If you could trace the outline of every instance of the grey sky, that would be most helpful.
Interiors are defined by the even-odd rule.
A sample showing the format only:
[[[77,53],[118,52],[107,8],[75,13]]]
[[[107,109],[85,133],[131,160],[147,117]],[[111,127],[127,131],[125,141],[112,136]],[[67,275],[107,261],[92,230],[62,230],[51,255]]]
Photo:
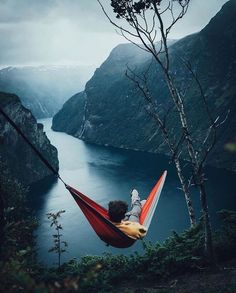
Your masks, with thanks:
[[[104,16],[96,0],[0,0],[0,66],[11,65],[54,64],[73,64],[92,65],[97,67],[103,62],[110,52],[112,48],[118,44],[126,41],[116,33],[114,29]],[[206,25],[209,21],[220,9],[227,0],[192,0],[188,13],[185,17],[174,29],[170,37],[173,38],[180,38],[188,34],[198,31]],[[108,3],[108,0],[103,0]]]

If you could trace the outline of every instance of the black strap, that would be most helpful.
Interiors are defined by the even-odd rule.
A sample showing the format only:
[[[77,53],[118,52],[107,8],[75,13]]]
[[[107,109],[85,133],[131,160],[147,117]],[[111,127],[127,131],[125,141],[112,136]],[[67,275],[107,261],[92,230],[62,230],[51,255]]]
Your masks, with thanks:
[[[48,168],[48,169],[52,171],[54,175],[56,175],[65,185],[65,183],[61,178],[57,170],[55,170],[49,162],[44,157],[41,153],[29,140],[21,130],[7,114],[0,108],[0,112],[5,118],[12,126],[22,137],[34,151],[41,160]]]

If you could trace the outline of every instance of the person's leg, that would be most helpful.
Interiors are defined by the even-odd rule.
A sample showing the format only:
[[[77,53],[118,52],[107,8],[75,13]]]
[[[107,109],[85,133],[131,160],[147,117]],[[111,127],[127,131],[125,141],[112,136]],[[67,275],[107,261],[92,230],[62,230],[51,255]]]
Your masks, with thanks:
[[[125,220],[128,220],[134,222],[139,222],[139,218],[142,208],[142,206],[139,195],[137,190],[134,189],[132,192],[131,201],[131,208],[130,212],[127,213],[126,216]]]
[[[140,201],[139,203],[135,203],[132,207],[130,213],[129,211],[130,215],[128,220],[132,222],[139,222],[139,217],[142,209]]]
[[[141,208],[142,206],[142,209],[145,204],[147,200],[145,199],[141,201]]]

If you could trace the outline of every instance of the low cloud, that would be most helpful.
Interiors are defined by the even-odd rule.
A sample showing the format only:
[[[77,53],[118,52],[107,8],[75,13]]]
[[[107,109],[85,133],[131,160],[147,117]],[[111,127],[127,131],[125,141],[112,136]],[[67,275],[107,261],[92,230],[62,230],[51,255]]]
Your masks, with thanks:
[[[112,48],[118,44],[127,41],[115,33],[114,29],[103,14],[96,0],[42,0],[38,1],[34,0],[0,0],[0,65],[46,64],[75,63],[99,66],[108,55]],[[184,20],[177,25],[170,38],[179,38],[199,30],[206,25],[226,1],[222,0],[213,0],[209,1],[201,0],[192,0],[189,11]],[[110,4],[105,0],[107,6]]]

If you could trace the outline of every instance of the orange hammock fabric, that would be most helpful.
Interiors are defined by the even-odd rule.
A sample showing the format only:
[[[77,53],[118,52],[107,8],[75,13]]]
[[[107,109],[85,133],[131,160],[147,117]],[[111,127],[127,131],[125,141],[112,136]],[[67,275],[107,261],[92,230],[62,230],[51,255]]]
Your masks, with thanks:
[[[135,240],[131,238],[118,229],[109,219],[108,212],[107,210],[83,194],[77,190],[71,187],[64,182],[60,176],[57,170],[49,163],[38,149],[34,145],[25,135],[22,131],[8,115],[0,107],[0,112],[10,124],[26,142],[32,149],[40,159],[47,167],[55,175],[64,183],[66,187],[70,192],[77,203],[93,228],[97,234],[103,241],[109,245],[120,248],[128,247],[134,244]],[[140,215],[140,223],[144,225],[148,229],[150,225],[154,212],[155,211],[166,176],[167,172],[165,171],[154,187],[149,195]]]
[[[109,220],[108,211],[103,207],[98,204],[83,194],[79,191],[70,186],[66,185],[66,187],[69,191],[84,214],[92,227],[99,237],[103,241],[108,245],[119,248],[125,248],[129,247],[134,244],[136,240],[131,238],[120,230]],[[142,224],[148,229],[150,225],[153,216],[161,193],[162,188],[164,184],[167,172],[165,171],[156,184],[150,193],[140,215],[140,224]]]

